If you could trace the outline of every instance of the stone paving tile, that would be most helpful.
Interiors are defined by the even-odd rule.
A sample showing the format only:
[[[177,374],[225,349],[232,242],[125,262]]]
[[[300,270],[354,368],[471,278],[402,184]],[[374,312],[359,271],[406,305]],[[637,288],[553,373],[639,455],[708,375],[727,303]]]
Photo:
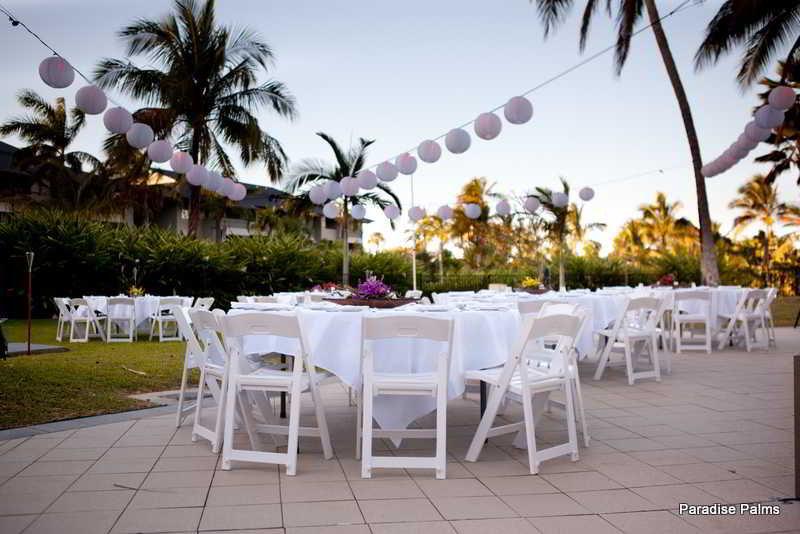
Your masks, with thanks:
[[[428,521],[424,522],[383,523],[369,525],[369,529],[364,531],[365,534],[370,531],[374,534],[455,534],[456,532],[451,524],[446,521]],[[363,531],[355,530],[347,530],[337,531],[331,530],[330,534],[359,534]],[[287,534],[294,533],[300,534],[301,531],[294,531],[293,529],[287,529]],[[314,531],[320,534],[328,534],[328,531]],[[351,528],[357,528],[361,526],[352,526]]]
[[[409,479],[399,479],[373,480],[351,480],[349,484],[357,500],[392,499],[397,499],[418,498],[425,497],[425,495],[417,484]]]
[[[87,511],[64,513],[50,513],[42,515],[27,528],[25,532],[32,534],[103,534],[107,533],[119,516],[120,512],[106,510],[102,511]]]
[[[451,524],[459,534],[538,534],[539,532],[536,527],[526,520],[521,518],[499,518],[495,519],[480,519],[452,521]]]
[[[0,531],[4,534],[19,534],[30,524],[40,516],[37,515],[14,515],[10,516],[0,516]]]
[[[358,502],[365,519],[368,523],[374,523],[417,522],[441,520],[443,518],[431,502],[426,499],[409,499],[391,500],[372,500]]]
[[[667,511],[650,511],[648,512],[636,512],[609,514],[601,515],[604,519],[623,532],[630,534],[699,534],[699,530],[687,522]],[[737,532],[734,530],[728,532]]]
[[[282,526],[282,516],[280,504],[264,504],[260,505],[210,507],[205,508],[199,527],[199,531],[256,529]]]
[[[282,504],[284,526],[288,527],[295,526],[316,526],[364,523],[364,519],[360,510],[355,501],[332,501],[328,502],[300,503],[286,503]],[[408,520],[413,521],[413,517],[407,517]]]
[[[202,508],[168,508],[155,511],[147,509],[128,509],[121,516],[111,532],[115,534],[146,534],[160,532],[188,532],[197,530],[203,510]]]
[[[580,533],[603,534],[618,534],[622,532],[599,515],[581,515],[575,516],[537,517],[528,519],[536,528],[542,534],[569,534]]]
[[[88,491],[86,492],[67,492],[61,495],[47,510],[48,513],[67,512],[81,512],[85,511],[114,510],[123,511],[128,505],[135,492],[133,491]]]

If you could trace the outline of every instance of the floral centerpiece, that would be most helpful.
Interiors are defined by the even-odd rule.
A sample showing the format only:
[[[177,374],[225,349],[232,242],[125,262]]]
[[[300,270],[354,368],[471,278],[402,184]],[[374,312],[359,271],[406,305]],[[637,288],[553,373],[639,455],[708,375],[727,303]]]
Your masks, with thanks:
[[[144,296],[145,293],[143,288],[135,286],[128,287],[128,295],[131,297],[135,297]]]
[[[670,287],[674,287],[678,285],[677,279],[676,279],[675,275],[670,273],[671,274],[666,274],[660,277],[656,285],[659,286]]]
[[[347,298],[334,301],[338,304],[368,306],[374,308],[393,308],[408,303],[415,302],[415,299],[403,298],[399,298],[391,287],[383,281],[370,273],[368,273],[366,279],[358,284],[352,295]]]
[[[539,279],[531,276],[527,276],[522,280],[520,284],[522,291],[529,293],[537,294],[546,292],[546,289],[540,281]]]

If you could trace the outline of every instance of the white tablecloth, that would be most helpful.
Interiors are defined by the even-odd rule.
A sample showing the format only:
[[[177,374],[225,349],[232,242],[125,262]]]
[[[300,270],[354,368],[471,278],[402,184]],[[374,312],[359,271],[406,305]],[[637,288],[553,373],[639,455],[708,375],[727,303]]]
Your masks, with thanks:
[[[147,295],[134,297],[134,314],[137,328],[148,326],[147,321],[151,315],[157,311],[160,296]],[[108,315],[110,311],[113,313],[122,313],[121,310],[109,310],[107,303],[109,297],[103,296],[86,296],[85,298],[97,312]],[[190,307],[193,301],[192,297],[181,297],[183,300],[183,307]],[[78,313],[82,313],[81,309]]]
[[[516,311],[502,311],[403,312],[435,317],[454,318],[454,337],[448,394],[451,399],[464,393],[464,371],[481,369],[501,365],[505,362],[516,338],[519,325]],[[361,320],[367,314],[376,316],[401,312],[367,310],[354,312],[299,309],[293,312],[299,315],[307,346],[314,364],[331,372],[348,385],[356,387],[360,386]],[[426,372],[435,370],[435,355],[439,349],[438,344],[407,340],[393,340],[383,342],[375,348],[377,372]],[[435,402],[433,398],[381,396],[375,399],[374,418],[382,428],[406,428],[411,422],[435,409]],[[244,341],[243,351],[251,353],[271,353],[297,354],[295,342],[262,336],[248,336]],[[247,310],[231,310],[231,314],[247,313]]]

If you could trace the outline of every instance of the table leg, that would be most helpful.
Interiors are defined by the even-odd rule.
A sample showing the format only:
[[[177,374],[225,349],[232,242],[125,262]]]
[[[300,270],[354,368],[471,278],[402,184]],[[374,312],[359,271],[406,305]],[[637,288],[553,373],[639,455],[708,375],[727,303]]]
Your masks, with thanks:
[[[486,410],[487,404],[487,383],[481,380],[479,384],[480,396],[480,414],[482,418]],[[488,443],[488,439],[486,439],[484,443]]]
[[[280,397],[280,418],[284,419],[287,417],[286,410],[286,405],[287,395],[285,392],[281,392]],[[281,355],[280,360],[281,364],[285,364],[287,360],[285,355]]]

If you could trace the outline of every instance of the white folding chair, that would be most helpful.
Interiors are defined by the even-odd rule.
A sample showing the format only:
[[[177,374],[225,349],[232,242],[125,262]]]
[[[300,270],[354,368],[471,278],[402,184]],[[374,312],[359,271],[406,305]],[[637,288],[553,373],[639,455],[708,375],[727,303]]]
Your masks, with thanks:
[[[768,298],[768,291],[761,289],[751,289],[742,293],[737,303],[736,309],[732,315],[719,314],[724,324],[724,329],[718,347],[721,351],[729,340],[740,342],[744,342],[747,352],[751,352],[752,348],[769,348],[769,336],[768,321],[765,311]],[[758,341],[758,332],[759,328],[763,333],[764,337],[763,341]]]
[[[407,290],[405,294],[405,298],[417,299],[418,301],[422,296],[423,292],[420,290]]]
[[[254,297],[253,298],[253,302],[258,303],[278,303],[278,297],[276,296],[256,296]]]
[[[772,310],[772,306],[777,296],[777,288],[767,288],[767,294],[766,301],[763,307],[767,328],[768,341],[771,346],[777,346],[775,332],[775,325]]]
[[[136,325],[134,299],[129,297],[111,297],[107,299],[106,318],[106,342],[133,342],[136,335]]]
[[[296,473],[299,436],[315,436],[321,439],[324,457],[329,460],[333,455],[323,403],[318,387],[320,379],[306,347],[297,316],[277,313],[256,312],[220,317],[225,339],[225,346],[230,362],[229,377],[226,394],[222,469],[230,470],[232,461],[256,462],[286,465],[287,475],[292,476]],[[296,347],[292,371],[285,371],[264,366],[248,372],[244,361],[243,338],[250,335],[275,337],[293,340]],[[288,393],[290,406],[288,426],[271,424],[270,410],[258,401],[258,393]],[[260,448],[259,432],[288,435],[287,453],[265,452],[255,449]],[[235,449],[233,437],[234,414],[238,407],[254,450]],[[317,420],[317,427],[300,427],[301,396],[303,392],[310,392]],[[259,423],[254,419],[249,401],[245,395],[249,392],[253,393],[265,424]]]
[[[672,324],[672,335],[677,353],[682,354],[684,350],[703,350],[710,354],[712,349],[712,295],[710,291],[705,290],[694,290],[690,291],[676,291],[673,297]],[[684,339],[684,327],[688,327],[693,339],[698,325],[702,325],[703,343],[686,343]],[[699,309],[689,312],[684,309],[688,303]]]
[[[180,334],[176,318],[172,311],[175,306],[182,307],[184,302],[182,297],[159,297],[155,311],[151,317],[150,340],[152,341],[156,328],[158,331],[159,342],[170,341],[180,341],[182,338]],[[174,325],[175,335],[167,334],[169,325]]]
[[[206,297],[204,298],[198,297],[194,302],[191,308],[197,310],[197,309],[204,310],[210,310],[214,302],[214,297]]]
[[[518,312],[523,316],[531,314],[537,315],[546,302],[545,300],[537,299],[535,300],[520,300],[517,304]]]
[[[627,373],[628,384],[633,385],[636,379],[654,378],[660,383],[661,373],[657,339],[660,333],[657,325],[663,304],[658,298],[645,296],[629,298],[621,312],[611,327],[598,332],[600,344],[598,351],[600,355],[594,379],[599,381],[610,362],[610,357],[615,350],[623,354]],[[652,369],[647,371],[637,371],[636,368],[646,347],[647,355],[652,365]]]
[[[573,385],[567,370],[570,352],[574,351],[575,343],[583,321],[576,315],[550,315],[542,317],[530,315],[524,317],[519,337],[505,365],[501,368],[467,373],[495,386],[491,391],[486,409],[466,455],[466,461],[476,462],[487,439],[494,436],[525,431],[530,473],[536,474],[542,461],[569,454],[574,462],[579,456],[574,404]],[[565,414],[568,436],[568,442],[540,450],[536,447],[535,416],[533,409],[533,396],[538,393],[551,393],[563,389],[565,398]],[[523,421],[495,427],[493,425],[501,401],[505,396],[523,404]],[[548,348],[554,340],[557,344],[552,348]]]
[[[53,299],[59,313],[58,318],[56,340],[60,342],[62,341],[65,327],[71,327],[71,311],[69,305],[69,298],[60,298],[56,297]]]
[[[188,387],[189,377],[189,369],[198,368],[203,360],[202,354],[202,350],[191,324],[191,320],[188,314],[188,309],[181,306],[175,306],[172,313],[176,318],[178,324],[178,328],[182,338],[186,340],[186,346],[184,358],[180,390],[179,393],[176,420],[176,427],[180,427],[188,414],[193,412],[195,408],[195,404],[186,405],[186,395]]]
[[[81,298],[69,299],[70,311],[70,342],[88,342],[91,336],[98,336],[104,339],[104,334],[102,322],[106,318],[103,316],[98,316],[96,311],[89,299]],[[78,326],[83,324],[83,336],[79,335],[80,330]]]
[[[358,412],[356,457],[361,456],[362,466],[362,478],[370,478],[374,468],[409,468],[434,469],[436,479],[446,478],[446,425],[449,367],[452,350],[453,321],[448,319],[410,315],[391,315],[379,317],[364,317],[362,325],[362,387],[357,399]],[[436,399],[436,429],[373,429],[373,407],[374,397],[382,395],[419,396],[430,396]],[[375,371],[382,366],[374,361],[392,357],[382,353],[381,343],[400,340],[413,344],[423,342],[437,343],[434,371],[402,373]],[[435,438],[435,455],[431,457],[407,456],[373,456],[372,439],[381,437],[396,438]]]

